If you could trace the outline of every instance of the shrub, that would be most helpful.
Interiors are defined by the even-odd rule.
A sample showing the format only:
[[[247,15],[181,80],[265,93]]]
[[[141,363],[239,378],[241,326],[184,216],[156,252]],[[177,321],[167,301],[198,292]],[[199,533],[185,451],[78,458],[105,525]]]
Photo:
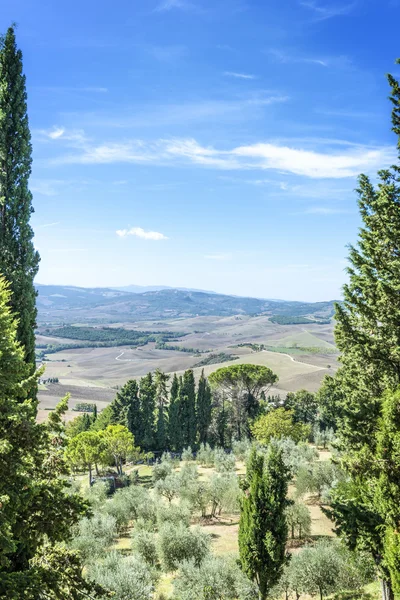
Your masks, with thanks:
[[[170,503],[174,497],[178,497],[180,490],[180,479],[178,475],[173,473],[169,475],[164,479],[161,479],[157,481],[154,487],[156,493],[160,495],[165,497]]]
[[[197,567],[193,561],[186,561],[181,564],[179,572],[177,576],[174,580],[174,590],[173,597],[177,600],[209,600],[213,599],[224,600],[230,600],[233,598],[240,600],[252,600],[258,597],[257,589],[254,584],[247,579],[234,559],[229,557],[208,557]]]
[[[299,502],[295,502],[288,507],[286,512],[290,536],[293,540],[297,535],[299,539],[309,536],[311,533],[311,518],[310,511],[304,503]]]
[[[318,451],[307,444],[301,443],[296,443],[292,438],[283,438],[279,439],[274,439],[271,443],[277,447],[282,449],[285,465],[289,468],[294,477],[302,467],[307,467],[318,459],[319,455]]]
[[[160,528],[165,522],[173,523],[174,525],[183,524],[188,527],[190,523],[190,511],[187,505],[180,503],[179,505],[168,503],[170,504],[160,503],[157,509],[157,523]]]
[[[168,572],[176,571],[180,563],[186,560],[192,560],[196,566],[199,566],[204,559],[209,554],[210,540],[210,536],[199,528],[191,529],[182,524],[176,525],[172,523],[165,523],[160,529],[158,542],[159,546],[159,554],[162,564],[164,570]]]
[[[102,555],[113,542],[117,536],[117,528],[116,519],[112,516],[99,513],[90,518],[83,518],[78,524],[75,530],[75,535],[71,543],[72,548],[80,551],[85,561],[89,561]]]
[[[132,519],[143,518],[155,521],[155,507],[154,502],[145,488],[138,486],[133,486],[123,489],[117,490],[112,498],[104,504],[103,511],[115,517],[119,531],[127,526]]]
[[[141,557],[148,566],[156,568],[159,563],[157,550],[156,535],[155,533],[141,528],[137,529],[136,526],[133,530],[131,538],[132,540],[132,550]]]
[[[198,473],[197,466],[192,463],[184,463],[179,473],[180,486],[183,488],[189,485],[198,478]]]
[[[210,477],[209,486],[209,500],[211,504],[210,516],[214,517],[221,514],[224,511],[234,511],[238,509],[239,501],[239,496],[240,490],[237,476],[234,474],[228,473],[230,474],[214,474]]]
[[[229,472],[234,471],[235,467],[235,455],[232,453],[227,453],[221,448],[216,448],[214,452],[214,463],[216,471],[220,473]]]
[[[196,456],[196,460],[198,464],[204,467],[210,467],[214,466],[214,452],[208,443],[206,444],[201,444]]]
[[[187,462],[189,462],[193,460],[193,453],[191,448],[189,445],[189,447],[184,449],[181,456],[181,460]]]
[[[237,460],[241,461],[246,462],[249,456],[252,446],[251,442],[247,438],[242,440],[237,440],[232,443],[232,450]]]
[[[122,557],[118,552],[112,552],[102,561],[96,563],[88,570],[88,577],[106,589],[114,592],[113,596],[114,600],[150,600],[153,598],[154,588],[157,578],[154,570],[150,569],[148,565],[138,556],[134,556]]]
[[[152,479],[154,484],[160,480],[164,480],[168,475],[172,474],[173,470],[172,462],[165,460],[154,464],[152,472]]]

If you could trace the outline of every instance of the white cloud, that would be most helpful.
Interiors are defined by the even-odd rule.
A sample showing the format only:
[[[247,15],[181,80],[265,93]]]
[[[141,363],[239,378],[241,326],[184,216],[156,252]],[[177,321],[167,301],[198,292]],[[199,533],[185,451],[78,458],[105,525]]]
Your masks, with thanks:
[[[329,66],[330,62],[328,59],[324,59],[312,57],[304,57],[296,53],[290,54],[281,50],[271,49],[267,52],[276,59],[275,60],[283,64],[297,63],[314,64],[325,67]]]
[[[357,176],[361,172],[373,172],[380,168],[391,165],[396,159],[396,153],[391,146],[369,146],[337,140],[311,139],[263,142],[226,149],[218,149],[211,146],[203,146],[194,138],[160,139],[151,142],[140,140],[128,140],[121,142],[110,142],[97,145],[87,140],[82,132],[65,132],[56,138],[54,142],[66,141],[68,146],[74,149],[72,153],[52,159],[51,164],[104,164],[121,163],[156,164],[167,165],[188,163],[221,170],[255,170],[262,171],[271,170],[316,179],[338,179]]]
[[[129,229],[117,230],[116,233],[119,237],[123,238],[129,236],[134,236],[138,237],[142,239],[158,241],[161,240],[167,240],[168,238],[163,234],[158,232],[152,231],[146,231],[139,227],[135,227]]]
[[[56,226],[60,224],[60,222],[51,222],[53,223],[48,223],[40,225],[39,227],[42,228],[46,228]]]
[[[61,137],[65,132],[65,129],[63,128],[54,128],[54,129],[48,132],[47,134],[49,138],[53,139],[57,139]]]
[[[224,73],[224,76],[242,79],[249,80],[253,80],[257,77],[255,75],[242,73],[234,72],[230,72],[228,71]]]

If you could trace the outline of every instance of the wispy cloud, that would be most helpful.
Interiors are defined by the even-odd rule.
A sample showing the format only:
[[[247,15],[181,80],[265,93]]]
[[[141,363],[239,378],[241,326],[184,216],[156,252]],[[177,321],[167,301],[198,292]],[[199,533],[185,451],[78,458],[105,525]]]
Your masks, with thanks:
[[[193,3],[187,0],[165,0],[158,4],[154,10],[154,12],[166,12],[177,9],[180,10],[195,10],[199,7]]]
[[[252,74],[248,74],[235,72],[226,71],[225,73],[224,71],[224,76],[247,80],[252,80],[256,79],[256,76]]]
[[[347,15],[354,9],[357,4],[357,1],[350,2],[342,4],[338,3],[333,3],[319,2],[315,0],[304,0],[300,2],[300,5],[312,11],[313,13],[313,20],[320,21],[329,19],[334,17]]]
[[[297,53],[288,53],[288,52],[276,49],[269,49],[268,54],[272,56],[277,62],[284,64],[302,63],[307,64],[313,64],[318,65],[324,67],[328,67],[330,63],[328,59],[323,59],[319,57],[310,57],[302,56]]]
[[[341,208],[337,208],[322,206],[312,206],[314,207],[310,207],[304,211],[305,214],[322,215],[348,214],[349,212],[348,210]]]
[[[58,222],[46,223],[41,225],[35,226],[38,228],[47,228],[56,226],[60,224],[59,220]]]
[[[117,235],[122,238],[129,236],[135,236],[141,238],[141,239],[158,241],[161,240],[166,240],[169,238],[163,234],[159,232],[151,231],[146,231],[139,227],[133,227],[133,228],[118,230],[116,232]]]
[[[230,253],[215,253],[217,254],[212,254],[204,255],[204,258],[209,260],[222,261],[231,260],[232,258],[232,254]]]
[[[151,142],[140,140],[128,140],[121,142],[111,142],[97,145],[88,141],[76,143],[76,152],[52,159],[52,164],[101,164],[124,163],[173,164],[188,163],[223,170],[272,170],[317,179],[337,179],[355,176],[361,172],[371,172],[384,165],[390,166],[396,158],[396,154],[391,146],[377,146],[357,145],[337,140],[316,140],[311,147],[311,140],[293,141],[290,145],[277,142],[261,142],[249,145],[238,146],[230,149],[218,149],[211,146],[204,146],[192,138],[177,139],[161,139]],[[58,137],[54,142],[58,142],[64,138]]]

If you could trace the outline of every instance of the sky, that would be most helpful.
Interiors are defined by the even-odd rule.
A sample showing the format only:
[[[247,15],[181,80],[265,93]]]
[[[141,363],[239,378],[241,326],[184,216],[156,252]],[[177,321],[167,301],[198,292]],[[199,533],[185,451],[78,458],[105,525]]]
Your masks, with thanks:
[[[0,21],[1,31],[16,21],[18,45],[23,51],[33,149],[33,168],[30,184],[34,199],[35,244],[41,255],[38,283],[98,287],[137,285],[163,285],[198,288],[236,295],[314,301],[338,299],[345,279],[347,244],[356,242],[360,222],[357,206],[357,176],[362,172],[372,175],[396,161],[396,139],[391,132],[389,90],[385,73],[400,75],[398,34],[399,0],[198,0],[37,0],[3,0]]]

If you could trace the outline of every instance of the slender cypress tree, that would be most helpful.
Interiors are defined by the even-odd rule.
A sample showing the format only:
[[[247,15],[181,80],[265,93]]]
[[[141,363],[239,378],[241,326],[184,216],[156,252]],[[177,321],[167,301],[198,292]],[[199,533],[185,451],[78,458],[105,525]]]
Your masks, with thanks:
[[[211,422],[212,396],[211,391],[206,378],[204,375],[204,370],[203,368],[198,385],[196,409],[197,417],[197,423],[199,442],[201,444],[207,444],[208,432]]]
[[[350,282],[344,286],[344,303],[336,307],[336,322],[335,335],[342,365],[330,387],[336,386],[339,392],[332,395],[337,402],[338,433],[342,451],[341,459],[349,479],[334,491],[330,516],[335,520],[338,530],[351,547],[367,548],[375,561],[382,579],[382,593],[384,600],[392,600],[393,588],[398,583],[393,579],[391,567],[385,564],[385,524],[389,518],[388,511],[374,499],[374,490],[380,488],[386,460],[379,460],[379,438],[376,434],[382,415],[384,392],[395,389],[400,383],[400,165],[378,172],[378,183],[375,187],[365,174],[359,177],[358,202],[363,223],[356,248],[350,245],[348,273]],[[400,151],[400,85],[394,78],[390,76],[393,132],[398,136],[398,148]],[[392,413],[386,411],[386,418],[391,419],[398,409]],[[400,514],[398,510],[395,516],[397,530]],[[391,483],[394,491],[399,482],[395,479]],[[394,462],[391,456],[390,463],[395,466],[398,456]],[[379,473],[373,482],[375,470]]]
[[[1,42],[0,53],[0,272],[11,285],[11,295],[10,306],[13,312],[18,318],[17,336],[24,349],[25,361],[31,365],[31,373],[35,368],[35,340],[34,333],[37,312],[35,303],[36,293],[33,282],[38,270],[39,256],[33,245],[33,231],[30,225],[30,218],[33,211],[31,194],[28,187],[28,182],[31,171],[31,139],[28,122],[26,86],[22,63],[22,54],[16,45],[14,27],[10,27]]]
[[[194,375],[193,370],[189,369],[184,373],[179,393],[179,413],[181,422],[182,434],[182,443],[183,447],[189,447],[194,448],[196,444],[197,431],[196,416],[196,396]]]
[[[246,479],[244,483],[244,494],[241,501],[241,511],[239,527],[239,548],[241,565],[243,570],[258,586],[260,600],[264,600],[273,586],[279,581],[286,558],[286,546],[288,531],[286,515],[288,483],[290,479],[288,470],[284,463],[281,450],[272,444],[266,457],[254,448],[250,456],[247,466]]]
[[[170,397],[168,411],[168,437],[169,447],[173,450],[178,451],[180,444],[179,408],[178,400],[179,392],[179,380],[175,372],[172,382],[170,392]]]
[[[167,449],[168,424],[167,405],[168,399],[167,384],[170,377],[159,369],[156,369],[154,380],[155,384],[156,408],[157,413],[156,426],[156,448],[163,451]]]
[[[150,450],[154,449],[155,441],[155,387],[153,381],[152,373],[150,372],[140,380],[140,402],[141,424],[141,432],[142,446],[144,450]]]

